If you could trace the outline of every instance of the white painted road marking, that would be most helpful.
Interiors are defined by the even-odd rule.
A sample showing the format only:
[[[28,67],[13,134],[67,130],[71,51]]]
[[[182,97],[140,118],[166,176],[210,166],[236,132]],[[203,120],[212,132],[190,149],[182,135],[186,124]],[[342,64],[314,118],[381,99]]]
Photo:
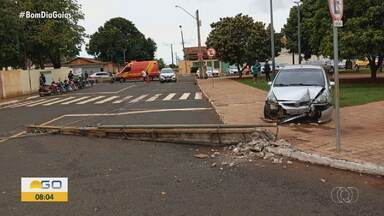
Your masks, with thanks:
[[[105,103],[109,101],[111,101],[119,97],[120,96],[112,96],[110,97],[105,99],[94,103],[97,104],[101,104]]]
[[[43,106],[48,106],[59,103],[70,100],[76,97],[67,97],[69,98],[60,99],[62,100],[57,100],[53,102],[43,104]]]
[[[47,99],[39,99],[41,100],[29,101],[25,102],[16,104],[11,106],[6,107],[8,108],[15,108],[23,106],[34,103],[44,101]]]
[[[21,107],[34,107],[40,105],[45,106],[49,106],[53,105],[58,104],[66,105],[75,103],[79,105],[87,104],[91,102],[96,102],[93,104],[104,104],[110,102],[113,104],[119,104],[131,100],[129,103],[134,103],[142,101],[148,102],[161,101],[169,101],[182,100],[184,101],[189,99],[192,100],[200,100],[204,97],[201,92],[188,92],[180,94],[182,95],[176,98],[177,93],[148,94],[133,96],[130,95],[123,98],[119,98],[120,96],[93,95],[85,96],[79,98],[75,95],[67,96],[69,97],[47,98],[35,100],[29,100],[8,105],[0,108],[1,109]],[[194,97],[191,95],[195,94]]]
[[[146,110],[132,111],[117,113],[100,113],[80,114],[66,114],[55,118],[49,121],[40,124],[40,126],[44,126],[66,117],[76,117],[105,116],[115,116],[130,115],[141,114],[152,113],[171,112],[184,112],[197,111],[212,110],[212,108],[182,108],[176,109],[178,108],[174,109],[162,109]]]
[[[185,93],[178,99],[181,100],[185,100],[189,97],[190,93]]]
[[[73,100],[66,102],[60,104],[65,105],[66,105],[74,103],[85,99],[89,98],[89,96],[84,96],[86,97],[81,97],[74,100]]]
[[[9,101],[0,103],[0,106],[14,104],[18,102],[18,100],[13,100]]]
[[[138,97],[128,103],[134,103],[138,102],[148,96],[147,94],[143,95],[140,95],[142,96]]]
[[[117,94],[122,92],[126,90],[135,86],[136,85],[131,85],[133,86],[129,86],[118,91],[112,92],[95,92],[81,93],[83,92],[77,93],[73,93],[76,95],[86,95],[101,94]]]
[[[196,92],[195,95],[195,100],[199,100],[202,99],[202,93],[200,92]]]
[[[85,104],[90,102],[95,101],[104,97],[106,96],[100,96],[93,98],[80,102],[76,103],[77,104],[81,105],[79,104]]]
[[[166,96],[163,100],[164,101],[168,101],[172,99],[176,94],[177,93],[170,93],[170,94]]]
[[[118,100],[113,102],[113,104],[118,104],[123,102],[133,97],[134,96],[127,96],[123,98],[124,99]]]
[[[54,98],[49,100],[36,103],[33,103],[26,106],[28,107],[32,107],[42,104],[49,102],[55,101],[61,99],[59,98]]]
[[[25,99],[28,99],[26,100],[34,99],[39,97],[39,95],[35,95],[37,96],[31,96]]]
[[[147,100],[146,101],[146,102],[150,102],[154,101],[159,98],[162,94],[156,94]]]

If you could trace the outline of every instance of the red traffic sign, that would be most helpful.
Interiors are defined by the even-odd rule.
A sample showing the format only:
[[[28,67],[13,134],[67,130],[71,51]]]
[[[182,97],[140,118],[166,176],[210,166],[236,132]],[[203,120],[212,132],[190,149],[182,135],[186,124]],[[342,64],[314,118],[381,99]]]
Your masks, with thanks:
[[[343,9],[344,3],[343,5],[343,0],[328,0],[329,8],[333,21],[338,21],[342,19],[343,15]]]
[[[197,56],[199,60],[203,60],[203,53],[202,52],[198,52],[197,55]]]
[[[207,55],[210,57],[212,57],[216,55],[216,50],[213,48],[209,48],[207,51]]]

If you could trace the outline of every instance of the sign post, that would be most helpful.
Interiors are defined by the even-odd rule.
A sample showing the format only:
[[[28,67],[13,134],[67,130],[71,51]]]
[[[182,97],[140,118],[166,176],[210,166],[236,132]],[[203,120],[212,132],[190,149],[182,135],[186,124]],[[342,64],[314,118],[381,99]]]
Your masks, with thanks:
[[[342,16],[343,18],[343,0],[328,0],[329,5],[329,9],[332,17],[333,23],[333,36],[334,58],[334,70],[335,92],[335,97],[336,119],[336,147],[337,151],[341,151],[341,145],[340,138],[341,134],[340,119],[340,108],[339,93],[340,95],[339,86],[339,80],[338,57],[338,27],[342,27],[343,25]]]
[[[212,82],[212,88],[214,88],[214,75],[213,77],[214,63],[213,64],[212,59],[216,54],[216,50],[213,48],[209,48],[207,51],[207,56],[208,54],[210,61],[211,59],[211,66]]]

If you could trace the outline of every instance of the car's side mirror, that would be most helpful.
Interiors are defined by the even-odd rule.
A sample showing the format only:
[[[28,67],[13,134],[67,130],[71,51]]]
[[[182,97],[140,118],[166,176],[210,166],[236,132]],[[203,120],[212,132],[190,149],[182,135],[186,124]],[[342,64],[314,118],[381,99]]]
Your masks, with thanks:
[[[335,86],[335,82],[330,82],[330,86],[333,86],[331,87]]]
[[[271,80],[270,82],[269,80],[268,85],[271,86],[272,84]]]

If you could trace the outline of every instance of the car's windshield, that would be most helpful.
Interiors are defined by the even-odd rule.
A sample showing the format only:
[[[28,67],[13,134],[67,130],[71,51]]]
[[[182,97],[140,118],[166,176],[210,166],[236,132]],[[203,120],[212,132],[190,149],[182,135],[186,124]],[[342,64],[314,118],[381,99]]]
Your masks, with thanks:
[[[166,68],[168,69],[163,69],[161,70],[161,74],[167,74],[174,73],[172,69],[168,68],[170,69]]]
[[[101,76],[110,75],[108,73],[96,73],[97,76]]]
[[[275,83],[274,81],[274,86],[324,86],[325,82],[323,73],[321,69],[310,69],[302,68],[300,69],[287,69],[281,70],[281,71],[276,78]]]

